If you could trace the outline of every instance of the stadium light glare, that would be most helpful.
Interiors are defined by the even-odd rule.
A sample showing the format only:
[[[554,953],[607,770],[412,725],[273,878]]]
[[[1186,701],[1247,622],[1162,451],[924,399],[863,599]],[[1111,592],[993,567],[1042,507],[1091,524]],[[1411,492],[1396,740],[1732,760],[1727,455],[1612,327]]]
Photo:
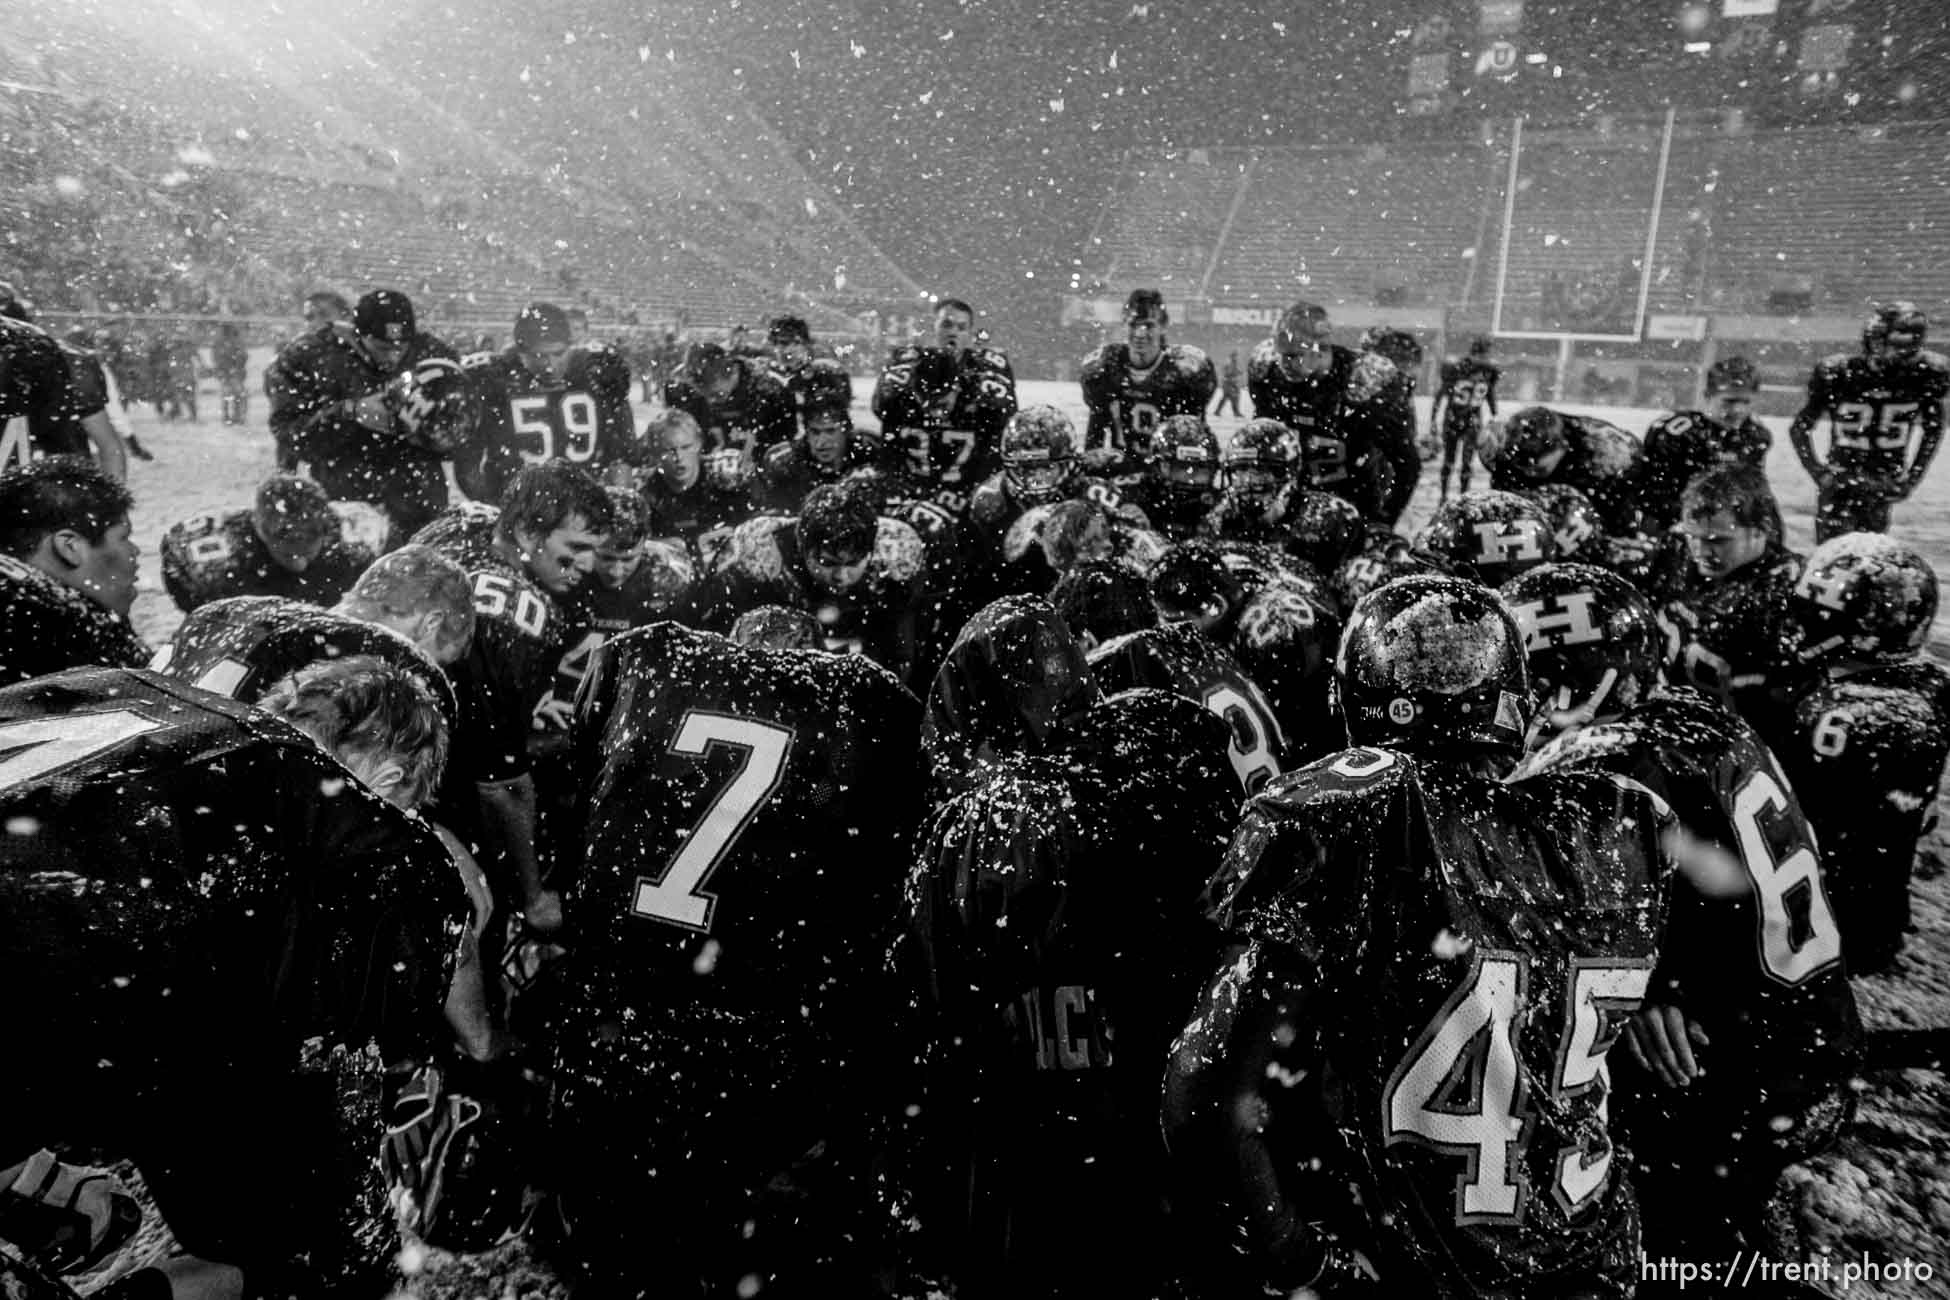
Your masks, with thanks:
[[[1689,54],[1705,54],[1710,52],[1712,48],[1711,42],[1702,41],[1684,43],[1683,50]]]
[[[1540,52],[1534,52],[1524,56],[1525,62],[1534,65],[1540,65],[1548,62],[1548,56]]]

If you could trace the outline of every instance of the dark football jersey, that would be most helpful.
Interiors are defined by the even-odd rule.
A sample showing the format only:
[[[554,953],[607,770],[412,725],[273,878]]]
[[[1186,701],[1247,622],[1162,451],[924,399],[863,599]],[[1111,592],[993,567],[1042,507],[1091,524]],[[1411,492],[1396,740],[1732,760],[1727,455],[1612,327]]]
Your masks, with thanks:
[[[485,500],[497,503],[510,480],[525,466],[559,458],[595,471],[614,463],[637,465],[647,459],[636,435],[627,366],[605,345],[593,355],[585,348],[571,352],[563,381],[551,381],[530,370],[515,350],[471,355],[463,362],[482,402],[482,421],[473,441],[455,457],[457,477]]]
[[[461,729],[474,740],[452,765],[476,783],[503,782],[528,772],[527,747],[534,709],[551,687],[568,629],[557,601],[530,578],[519,563],[502,557],[492,545],[498,510],[480,503],[467,503],[448,510],[411,539],[454,559],[467,571],[474,594],[477,625],[468,653],[450,669],[462,712]]]
[[[180,623],[172,641],[157,652],[149,666],[153,670],[206,691],[246,703],[256,703],[284,679],[309,666],[341,657],[371,655],[407,670],[426,683],[441,704],[451,727],[458,723],[459,713],[452,684],[438,665],[404,637],[383,626],[301,601],[271,595],[224,598],[198,607]]]
[[[448,491],[441,456],[394,434],[370,430],[345,413],[344,403],[382,390],[400,372],[410,372],[425,358],[457,360],[453,350],[429,334],[416,334],[394,372],[383,371],[360,350],[350,329],[331,329],[304,334],[283,348],[264,374],[270,405],[269,424],[281,447],[288,447],[333,500],[366,501],[385,509],[402,535],[415,531],[447,505]]]
[[[905,457],[914,495],[923,496],[957,513],[965,511],[974,488],[997,468],[1001,430],[1017,408],[1014,378],[1006,356],[989,348],[969,348],[959,357],[954,382],[938,393],[926,394],[916,386],[915,371],[932,349],[903,348],[896,351],[881,374],[872,399],[872,411],[881,422],[883,439]]]
[[[236,510],[220,516],[205,514],[179,522],[165,534],[160,547],[164,585],[180,609],[187,613],[210,601],[239,596],[280,596],[321,605],[337,602],[376,556],[368,547],[347,542],[336,525],[320,553],[301,571],[293,571],[277,563],[253,527],[251,510]]]
[[[1285,769],[1287,748],[1285,736],[1270,703],[1230,653],[1188,623],[1140,630],[1103,642],[1088,654],[1088,661],[1101,689],[1109,693],[1143,686],[1178,693],[1214,713],[1227,727],[1229,761],[1245,792],[1252,793]]]
[[[1610,535],[1627,536],[1639,531],[1638,487],[1642,452],[1638,439],[1617,426],[1590,416],[1562,415],[1569,449],[1557,466],[1543,479],[1528,478],[1517,471],[1512,456],[1500,450],[1491,460],[1491,489],[1525,493],[1546,483],[1567,484],[1584,492],[1598,511]]]
[[[1133,366],[1128,343],[1110,343],[1093,350],[1082,362],[1080,378],[1083,399],[1089,415],[1084,447],[1091,453],[1109,449],[1120,462],[1146,449],[1161,421],[1175,415],[1203,415],[1217,387],[1216,371],[1207,353],[1190,345],[1167,345],[1150,367],[1140,370]]]
[[[565,621],[569,631],[566,651],[558,664],[553,692],[557,699],[572,701],[594,653],[610,639],[622,633],[669,617],[683,605],[697,574],[687,553],[669,542],[648,541],[640,564],[619,587],[610,587],[597,576],[586,578],[565,603]]]
[[[1306,577],[1271,552],[1245,544],[1228,544],[1224,558],[1228,570],[1244,589],[1237,611],[1213,630],[1269,702],[1285,736],[1289,760],[1305,760],[1335,750],[1345,743],[1344,729],[1330,706],[1329,691],[1333,653],[1340,639],[1340,620],[1326,595],[1316,594]]]
[[[1496,389],[1501,370],[1495,365],[1473,358],[1447,360],[1441,368],[1437,398],[1444,406],[1443,428],[1447,431],[1459,431],[1466,427],[1479,427],[1484,413],[1494,415],[1496,411]]]
[[[1395,367],[1384,357],[1329,344],[1331,362],[1317,374],[1296,378],[1283,371],[1273,339],[1257,345],[1249,363],[1249,391],[1256,416],[1279,420],[1301,436],[1312,484],[1319,490],[1346,497],[1370,517],[1394,518],[1406,502],[1402,484],[1411,492],[1420,467],[1414,443],[1413,413]]]
[[[152,652],[126,617],[107,609],[82,592],[13,557],[0,554],[0,685],[81,666],[140,667],[148,663]]]
[[[1819,361],[1808,380],[1807,408],[1828,414],[1832,424],[1828,463],[1833,469],[1869,478],[1897,478],[1907,471],[1911,449],[1919,430],[1941,422],[1942,403],[1950,386],[1950,363],[1937,353],[1923,352],[1909,358],[1870,359],[1861,355],[1836,354]]]
[[[713,396],[688,378],[675,378],[664,384],[664,405],[690,414],[699,425],[707,452],[734,450],[742,451],[746,465],[754,469],[771,446],[792,440],[798,430],[796,405],[786,385],[771,368],[748,360],[743,366],[739,383],[727,396]]]
[[[856,430],[850,435],[845,455],[835,464],[823,464],[813,456],[803,436],[770,448],[765,454],[754,493],[759,508],[796,514],[805,497],[816,487],[835,482],[853,470],[868,466],[881,466],[899,472],[905,459],[890,451],[878,436]]]
[[[186,1246],[245,1266],[268,1285],[294,1260],[308,1287],[360,1277],[369,1289],[396,1248],[392,1215],[371,1166],[385,1132],[379,1104],[383,1068],[426,1058],[448,1037],[440,1012],[468,905],[450,858],[429,825],[373,794],[307,736],[268,715],[151,673],[90,669],[0,690],[0,802],[10,834],[0,838],[0,972],[17,992],[0,1006],[0,1028],[11,1053],[31,1054],[35,1069],[9,1071],[0,1086],[0,1145],[27,1153],[53,1134],[135,1159],[145,1170],[161,1211]],[[232,1161],[211,1161],[211,1152],[236,1148],[239,1097],[277,1118],[277,1141],[255,1143],[251,1158],[266,1182],[240,1199]]]
[[[87,454],[89,443],[79,424],[84,417],[104,409],[103,395],[89,393],[77,384],[69,356],[57,340],[32,324],[0,316],[0,470],[18,468],[44,455],[71,453]]]
[[[599,1220],[632,1246],[649,1212],[732,1230],[752,1213],[746,1200],[822,1140],[837,1144],[875,1108],[870,1097],[893,1084],[888,1065],[900,992],[887,982],[884,955],[894,930],[909,838],[921,808],[916,756],[918,705],[888,674],[861,658],[739,647],[717,636],[661,622],[615,638],[596,656],[577,706],[578,770],[586,796],[580,872],[566,894],[567,925],[578,940],[559,967],[562,1011],[548,1025],[557,1089],[552,1123],[572,1170],[590,1170],[589,1195],[612,1207]],[[708,1248],[697,1233],[672,1239],[676,1257]]]
[[[684,621],[713,630],[726,631],[739,614],[765,603],[809,611],[819,623],[822,647],[834,653],[863,654],[902,677],[912,666],[917,615],[926,587],[926,549],[914,530],[892,518],[881,516],[875,544],[860,582],[845,591],[830,591],[814,581],[801,558],[796,519],[763,515],[736,528],[720,551],[713,572],[699,580],[686,604]]]
[[[1844,971],[1845,945],[1833,911],[1823,858],[1795,791],[1757,734],[1732,714],[1687,690],[1647,699],[1616,719],[1587,727],[1549,746],[1524,764],[1523,775],[1569,767],[1599,768],[1638,780],[1665,800],[1683,826],[1735,855],[1747,869],[1753,893],[1738,900],[1708,900],[1682,882],[1676,889],[1654,1000],[1679,1003],[1706,1030],[1713,1072],[1745,1079],[1755,1123],[1792,1112],[1797,1094],[1819,1092],[1854,1068],[1862,1031]]]
[[[1665,911],[1666,868],[1658,838],[1671,813],[1642,786],[1605,774],[1566,771],[1515,784],[1385,751],[1354,748],[1279,778],[1253,799],[1210,891],[1214,915],[1246,950],[1222,970],[1174,1052],[1177,1069],[1220,1073],[1255,1043],[1225,1041],[1231,1007],[1265,996],[1302,998],[1293,1020],[1309,1075],[1324,1068],[1337,1087],[1336,1121],[1366,1188],[1365,1204],[1386,1249],[1389,1283],[1407,1295],[1628,1295],[1638,1274],[1636,1207],[1607,1133],[1608,1051],[1650,982]],[[1278,1104],[1263,1075],[1247,1085]],[[1281,1168],[1283,1185],[1303,1171]]]
[[[1793,733],[1777,745],[1780,758],[1821,840],[1830,895],[1842,928],[1844,953],[1852,969],[1866,971],[1885,967],[1902,945],[1910,916],[1909,881],[1917,845],[1935,805],[1946,757],[1950,757],[1950,673],[1934,662],[1920,659],[1823,679],[1799,698],[1793,710]]]
[[[690,548],[695,558],[709,562],[734,527],[751,517],[754,508],[750,493],[740,483],[741,475],[721,461],[708,459],[700,468],[700,478],[686,490],[673,489],[659,473],[646,478],[642,491],[649,512],[649,537],[680,540]]]
[[[918,1208],[923,1224],[940,1230],[935,1214],[954,1224],[960,1244],[949,1271],[982,1294],[1154,1295],[1169,1237],[1162,1230],[1163,1155],[1157,1121],[1159,1072],[1165,1052],[1215,948],[1198,906],[1202,880],[1217,866],[1239,798],[1220,725],[1187,700],[1153,690],[1132,690],[1101,701],[1070,725],[1043,756],[1017,756],[979,773],[973,787],[940,806],[923,831],[907,891],[907,909],[929,987],[939,1000],[931,1064],[938,1078],[920,1120],[952,1192]]]
[[[1673,680],[1692,686],[1729,706],[1772,743],[1782,726],[1782,691],[1793,689],[1801,675],[1790,647],[1793,636],[1788,602],[1804,563],[1803,557],[1774,543],[1755,561],[1724,577],[1707,581],[1684,557],[1684,542],[1674,535],[1666,544],[1669,556],[1651,590],[1661,599],[1660,616],[1668,632],[1669,671]]]
[[[1647,429],[1643,443],[1638,493],[1642,529],[1649,534],[1660,533],[1679,522],[1680,502],[1685,486],[1700,472],[1725,464],[1747,464],[1763,469],[1773,434],[1759,421],[1749,417],[1738,427],[1728,430],[1698,410],[1677,411],[1660,418]]]

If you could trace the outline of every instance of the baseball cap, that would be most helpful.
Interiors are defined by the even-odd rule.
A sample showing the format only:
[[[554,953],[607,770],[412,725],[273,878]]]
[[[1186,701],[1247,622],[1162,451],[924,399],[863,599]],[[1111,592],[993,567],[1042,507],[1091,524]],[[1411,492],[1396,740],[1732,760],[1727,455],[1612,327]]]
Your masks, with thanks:
[[[379,289],[370,291],[362,296],[355,307],[353,324],[357,333],[391,344],[406,344],[416,332],[414,311],[409,298],[398,290]]]
[[[516,319],[513,332],[516,346],[524,350],[531,350],[547,343],[572,343],[572,338],[567,314],[561,308],[549,303],[532,303],[522,309]]]

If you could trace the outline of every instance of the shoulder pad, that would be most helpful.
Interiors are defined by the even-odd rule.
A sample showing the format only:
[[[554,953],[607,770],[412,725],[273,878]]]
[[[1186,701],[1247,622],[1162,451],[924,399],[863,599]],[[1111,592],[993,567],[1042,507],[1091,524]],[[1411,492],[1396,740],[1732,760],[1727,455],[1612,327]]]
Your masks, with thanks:
[[[1024,512],[1010,524],[1004,535],[1002,547],[1002,554],[1005,561],[1012,562],[1022,559],[1032,547],[1040,546],[1042,527],[1053,507],[1047,505],[1038,505]]]
[[[1079,382],[1088,389],[1092,384],[1102,381],[1119,359],[1115,351],[1125,346],[1120,344],[1104,344],[1092,350],[1081,362]]]
[[[887,364],[888,368],[898,365],[910,365],[919,357],[921,349],[918,345],[909,344],[898,347],[890,353]]]
[[[1012,377],[1012,370],[1006,355],[998,349],[987,347],[975,347],[968,350],[963,361],[963,369],[976,369],[985,370],[1004,377]]]
[[[1917,358],[1920,364],[1933,371],[1940,372],[1950,371],[1950,358],[1944,354],[1936,351],[1926,349],[1919,352]]]
[[[1257,379],[1271,374],[1276,370],[1278,363],[1278,355],[1274,340],[1268,338],[1255,345],[1249,357],[1247,368],[1249,377]]]
[[[924,571],[926,564],[926,547],[917,531],[905,522],[882,515],[878,521],[872,564],[885,579],[896,582],[910,581]]]
[[[985,527],[993,527],[1007,512],[1008,500],[1002,484],[1002,475],[998,473],[984,480],[971,493],[967,510],[970,519]]]

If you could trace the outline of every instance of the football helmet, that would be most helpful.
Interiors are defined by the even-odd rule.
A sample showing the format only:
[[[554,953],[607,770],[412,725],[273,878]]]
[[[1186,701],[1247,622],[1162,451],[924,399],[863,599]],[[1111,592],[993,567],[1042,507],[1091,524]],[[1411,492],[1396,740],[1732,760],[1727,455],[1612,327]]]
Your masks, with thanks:
[[[730,640],[736,644],[752,648],[779,650],[817,650],[821,648],[819,624],[812,614],[804,610],[769,603],[748,610],[738,616],[728,634]]]
[[[1496,593],[1462,578],[1417,574],[1389,582],[1366,595],[1352,611],[1335,660],[1335,687],[1351,743],[1417,751],[1471,745],[1488,746],[1514,754],[1522,752],[1532,709],[1522,633]]]
[[[1534,500],[1516,493],[1485,490],[1461,494],[1438,507],[1418,537],[1416,545],[1450,564],[1454,572],[1472,574],[1487,586],[1496,587],[1528,569],[1558,557],[1557,541],[1552,526]]]
[[[1551,562],[1532,569],[1505,584],[1500,593],[1524,635],[1529,670],[1536,693],[1547,706],[1561,711],[1580,707],[1594,714],[1611,713],[1641,703],[1658,683],[1666,651],[1665,636],[1650,602],[1635,586],[1615,573],[1587,563]]]
[[[1205,541],[1188,541],[1171,547],[1153,565],[1149,575],[1152,586],[1152,597],[1163,623],[1194,621],[1209,631],[1237,611],[1248,593],[1241,577],[1227,562],[1220,547]]]
[[[1284,354],[1297,348],[1309,351],[1316,351],[1323,347],[1331,336],[1331,327],[1326,310],[1317,304],[1301,300],[1283,312],[1274,334],[1276,349]]]
[[[1537,504],[1549,524],[1556,543],[1557,558],[1561,560],[1580,559],[1587,562],[1595,562],[1606,553],[1608,540],[1603,519],[1593,502],[1582,490],[1568,484],[1546,484],[1523,494]]]
[[[1518,476],[1527,479],[1541,479],[1555,466],[1544,466],[1544,461],[1569,450],[1569,438],[1564,419],[1560,414],[1546,407],[1536,406],[1517,412],[1503,426],[1494,455],[1496,460]]]
[[[1444,565],[1428,554],[1414,549],[1409,539],[1379,526],[1370,526],[1360,550],[1342,564],[1333,576],[1333,583],[1344,607],[1350,607],[1375,588],[1395,578],[1417,573],[1441,573],[1446,571]]]
[[[1876,306],[1865,323],[1863,334],[1864,354],[1874,357],[1885,351],[1896,357],[1910,357],[1920,351],[1927,336],[1928,317],[1914,302],[1898,301]]]
[[[1159,617],[1148,580],[1122,563],[1107,561],[1088,561],[1072,567],[1059,578],[1049,593],[1049,601],[1087,648],[1128,633],[1156,626]]]
[[[1237,431],[1223,454],[1227,498],[1237,502],[1246,512],[1264,513],[1290,484],[1304,480],[1306,466],[1298,436],[1281,421],[1263,417],[1250,420]]]
[[[1759,372],[1750,359],[1739,356],[1728,356],[1715,361],[1708,369],[1705,380],[1705,395],[1710,398],[1726,393],[1758,394],[1761,387]]]
[[[1425,351],[1418,339],[1409,331],[1383,325],[1370,326],[1360,337],[1358,344],[1360,350],[1376,353],[1388,359],[1405,376],[1414,377],[1423,360]]]
[[[428,358],[392,379],[386,390],[386,399],[400,435],[413,445],[447,456],[472,439],[482,417],[483,407],[477,391],[458,363],[442,358]]]
[[[1360,549],[1365,539],[1366,524],[1358,508],[1341,496],[1309,491],[1300,494],[1289,502],[1286,518],[1287,527],[1286,550],[1288,554],[1308,564],[1321,575],[1333,574]]]
[[[1211,508],[1221,467],[1218,440],[1201,415],[1174,415],[1161,422],[1153,438],[1153,459],[1147,469],[1162,502],[1168,505],[1167,515]]]
[[[1078,467],[1078,451],[1075,431],[1068,417],[1051,405],[1033,405],[1020,410],[1010,418],[1001,436],[1001,456],[1005,482],[1015,500],[1028,505],[1046,504],[1062,498]]]
[[[1940,588],[1932,568],[1919,553],[1883,534],[1856,532],[1833,538],[1817,547],[1810,556],[1790,599],[1790,611],[1798,631],[1797,653],[1804,663],[1824,663],[1845,660],[1889,661],[1909,658],[1924,644],[1938,608]]]

